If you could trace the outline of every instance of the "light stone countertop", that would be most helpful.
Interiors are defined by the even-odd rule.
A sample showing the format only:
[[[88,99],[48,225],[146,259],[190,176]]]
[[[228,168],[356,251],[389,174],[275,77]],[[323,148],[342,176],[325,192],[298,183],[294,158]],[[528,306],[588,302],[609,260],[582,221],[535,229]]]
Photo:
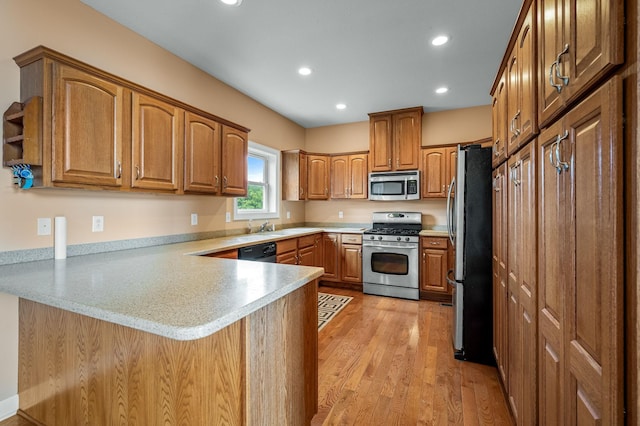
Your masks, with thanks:
[[[191,340],[208,336],[299,288],[322,275],[322,268],[234,260],[184,255],[219,243],[216,239],[73,257],[62,260],[48,260],[0,266],[0,291],[26,299],[177,340]]]
[[[425,229],[427,230],[422,230],[419,235],[421,236],[434,237],[449,237],[448,232],[445,230],[431,229]]]

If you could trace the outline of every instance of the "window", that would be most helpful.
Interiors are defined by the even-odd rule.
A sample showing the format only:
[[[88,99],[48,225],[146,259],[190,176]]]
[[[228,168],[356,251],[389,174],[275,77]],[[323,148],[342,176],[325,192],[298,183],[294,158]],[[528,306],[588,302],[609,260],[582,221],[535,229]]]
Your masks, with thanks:
[[[279,218],[280,178],[280,151],[249,141],[248,149],[247,169],[248,179],[247,197],[235,198],[234,205],[234,219],[239,220]]]

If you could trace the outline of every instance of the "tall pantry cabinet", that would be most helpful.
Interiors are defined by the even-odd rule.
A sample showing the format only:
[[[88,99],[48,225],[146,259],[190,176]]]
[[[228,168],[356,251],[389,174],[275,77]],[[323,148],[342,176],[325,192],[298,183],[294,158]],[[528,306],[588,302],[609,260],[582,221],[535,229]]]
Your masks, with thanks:
[[[611,425],[624,423],[624,316],[623,237],[622,76],[613,74],[624,59],[624,3],[619,1],[571,0],[525,0],[506,53],[492,89],[494,142],[494,298],[494,354],[513,417],[518,425]],[[526,129],[520,125],[522,99],[532,100],[527,105],[534,115]],[[526,85],[520,85],[528,72],[533,83],[526,99]],[[537,65],[522,73],[517,72],[531,59]],[[626,21],[638,19],[636,9]],[[636,62],[637,51],[627,59]],[[523,59],[518,53],[531,53]]]

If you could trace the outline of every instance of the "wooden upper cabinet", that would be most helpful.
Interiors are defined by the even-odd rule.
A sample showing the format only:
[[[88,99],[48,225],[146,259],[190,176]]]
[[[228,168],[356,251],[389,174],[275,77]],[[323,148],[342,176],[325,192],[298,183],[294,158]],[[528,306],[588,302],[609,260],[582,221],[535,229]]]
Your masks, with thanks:
[[[368,114],[370,118],[370,138],[369,171],[415,170],[419,168],[420,162],[420,151],[422,131],[422,123],[423,107],[416,107],[407,109]]]
[[[308,189],[307,200],[325,200],[329,198],[330,172],[330,157],[327,155],[313,155],[309,154],[307,157],[308,177]]]
[[[70,66],[53,63],[53,100],[52,104],[54,117],[52,129],[53,156],[52,181],[59,183],[66,183],[118,187],[122,185],[122,162],[123,142],[125,130],[124,117],[125,89],[121,86]]]
[[[307,155],[304,151],[296,150],[291,151],[286,151],[282,153],[282,186],[283,200],[294,201],[306,200],[307,196],[308,181],[307,160]]]
[[[370,139],[369,168],[371,172],[384,171],[388,171],[392,169],[392,119],[391,114],[378,114],[370,115]]]
[[[518,32],[517,38],[509,56],[506,70],[507,96],[507,112],[506,116],[508,121],[507,156],[514,152],[534,137],[538,133],[537,123],[536,92],[536,66],[535,58],[536,50],[535,13],[534,3],[531,3]]]
[[[368,154],[355,154],[351,155],[331,156],[331,198],[336,199],[342,198],[359,199],[366,199],[368,195],[368,175],[367,171],[368,165]]]
[[[538,51],[539,99],[538,106],[540,126],[547,125],[575,100],[589,90],[617,65],[624,62],[624,2],[612,0],[538,0]]]
[[[184,118],[184,111],[176,106],[150,96],[134,92],[132,96],[132,180],[131,187],[136,188],[174,191],[179,188],[179,176],[180,176]]]
[[[493,151],[492,164],[494,168],[506,159],[507,153],[506,147],[507,141],[507,95],[506,70],[502,75],[495,90],[492,94],[492,115]]]
[[[440,147],[432,148],[422,149],[422,198],[445,198],[447,194],[452,178],[455,173],[457,147]]]
[[[220,192],[221,184],[221,126],[218,122],[187,111],[185,118],[185,165],[184,188],[185,192],[195,192],[216,194]]]
[[[247,174],[248,142],[248,133],[223,124],[222,129],[222,146],[221,150],[222,154],[221,162],[222,178],[222,184],[221,195],[246,196],[247,192]]]

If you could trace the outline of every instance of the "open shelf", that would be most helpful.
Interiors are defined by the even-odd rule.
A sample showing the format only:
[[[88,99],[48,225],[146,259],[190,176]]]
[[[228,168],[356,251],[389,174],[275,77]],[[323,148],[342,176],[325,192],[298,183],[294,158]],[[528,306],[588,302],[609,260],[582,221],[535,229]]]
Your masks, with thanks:
[[[3,116],[3,166],[10,167],[17,164],[28,164],[34,166],[38,166],[42,165],[42,97],[33,97],[24,103],[14,102],[5,112]]]

